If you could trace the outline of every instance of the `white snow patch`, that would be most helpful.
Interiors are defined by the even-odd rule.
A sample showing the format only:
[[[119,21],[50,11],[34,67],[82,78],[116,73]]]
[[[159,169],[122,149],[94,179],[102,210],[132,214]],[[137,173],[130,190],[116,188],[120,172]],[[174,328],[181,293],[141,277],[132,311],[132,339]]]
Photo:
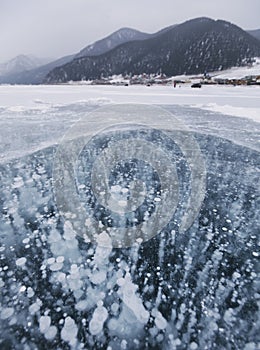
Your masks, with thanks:
[[[260,107],[251,108],[249,107],[237,107],[229,105],[218,105],[215,103],[211,103],[207,104],[197,104],[193,106],[202,109],[220,113],[233,116],[252,119],[253,120],[257,122],[260,122]]]
[[[210,73],[210,75],[218,78],[225,79],[238,79],[243,78],[247,76],[256,76],[260,75],[260,58],[256,57],[254,62],[251,66],[239,67],[234,67],[224,71],[214,73]]]

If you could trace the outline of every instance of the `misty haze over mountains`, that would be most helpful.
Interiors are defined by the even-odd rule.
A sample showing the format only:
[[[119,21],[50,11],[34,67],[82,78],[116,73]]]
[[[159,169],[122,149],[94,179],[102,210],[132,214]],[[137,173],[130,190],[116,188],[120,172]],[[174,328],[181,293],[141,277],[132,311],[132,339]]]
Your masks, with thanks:
[[[251,30],[247,32],[250,34],[259,40],[260,40],[260,29],[255,29],[257,30]]]
[[[16,73],[22,73],[20,72],[31,70],[44,65],[52,61],[52,59],[44,58],[39,58],[32,55],[27,55],[21,54],[8,61],[4,63],[0,64],[0,76],[4,76]]]
[[[197,18],[178,25],[173,25],[152,34],[145,33],[129,28],[122,28],[108,36],[84,48],[74,55],[70,55],[51,62],[38,60],[34,62],[31,58],[23,55],[19,56],[5,64],[0,64],[0,83],[21,84],[62,83],[72,80],[77,81],[100,78],[116,74],[122,74],[163,73],[167,75],[194,74],[226,69],[235,66],[240,66],[252,58],[260,55],[260,30],[246,31],[228,22],[219,20],[215,21],[208,18]]]

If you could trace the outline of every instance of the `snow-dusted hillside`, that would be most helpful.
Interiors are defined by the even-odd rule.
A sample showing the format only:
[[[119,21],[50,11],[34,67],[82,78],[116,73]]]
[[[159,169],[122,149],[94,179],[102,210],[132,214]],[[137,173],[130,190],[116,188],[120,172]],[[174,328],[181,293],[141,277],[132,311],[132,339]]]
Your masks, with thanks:
[[[144,33],[131,28],[122,28],[108,36],[90,45],[89,45],[83,49],[77,54],[76,53],[75,58],[78,58],[86,56],[93,56],[102,54],[112,49],[121,44],[135,40],[141,40],[145,39],[149,37],[149,34]]]
[[[20,55],[4,63],[0,63],[0,76],[4,76],[12,74],[17,74],[22,72],[25,71],[31,70],[42,65],[46,64],[51,60],[49,59],[41,59],[31,55]]]
[[[217,78],[222,79],[241,79],[250,76],[260,76],[260,57],[255,57],[252,64],[245,65],[241,67],[232,67],[226,70],[220,71],[211,72],[210,75],[213,79]],[[189,80],[193,78],[198,80],[201,79],[202,75],[180,75],[178,76],[174,76],[173,75],[172,80],[181,80],[185,81]]]
[[[258,58],[255,58],[255,62],[251,65],[243,67],[234,67],[228,70],[216,73],[212,73],[211,75],[218,78],[229,79],[234,79],[232,78],[238,79],[243,78],[247,76],[260,76],[260,57],[256,57]]]

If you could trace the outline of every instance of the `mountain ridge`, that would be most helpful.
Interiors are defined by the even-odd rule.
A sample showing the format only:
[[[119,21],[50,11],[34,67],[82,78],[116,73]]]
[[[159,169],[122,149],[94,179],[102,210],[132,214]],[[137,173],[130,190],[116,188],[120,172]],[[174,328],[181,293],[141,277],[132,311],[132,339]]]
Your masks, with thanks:
[[[167,30],[156,36],[152,36],[146,39],[133,41],[124,43],[101,55],[97,56],[88,56],[77,58],[61,67],[55,69],[48,74],[45,80],[46,83],[63,83],[71,80],[74,81],[98,79],[116,74],[130,74],[155,73],[162,72],[168,75],[193,74],[201,73],[225,69],[235,66],[242,65],[245,59],[250,59],[255,56],[260,56],[260,42],[255,38],[237,26],[229,22],[221,20],[215,20],[205,17],[201,17],[184,22]]]
[[[78,52],[78,53],[62,57],[56,60],[42,66],[34,68],[30,70],[26,69],[22,71],[12,72],[8,74],[0,74],[0,83],[15,84],[40,84],[48,73],[55,68],[63,65],[71,61],[75,58],[79,58],[87,54],[91,56],[98,55],[106,52],[122,43],[136,39],[139,40],[150,36],[151,35],[156,35],[156,33],[152,34],[147,34],[131,28],[123,27],[104,38],[96,41],[92,44],[88,45]]]
[[[86,57],[92,57],[92,60],[99,60],[102,55],[107,55],[111,51],[119,49],[123,44],[123,50],[125,47],[124,45],[138,41],[139,43],[150,39],[155,40],[155,38],[164,35],[182,25],[186,23],[192,22],[196,23],[201,22],[207,23],[218,22],[206,17],[202,17],[195,19],[189,20],[183,23],[169,26],[162,29],[154,33],[145,33],[135,29],[124,27],[93,43],[85,47],[76,54],[69,55],[42,65],[37,65],[31,69],[28,66],[23,69],[19,69],[15,71],[3,74],[3,69],[1,75],[1,67],[4,64],[0,64],[0,83],[15,84],[40,84],[43,82],[49,82],[49,77],[55,70],[60,69],[64,70],[71,64],[73,65],[77,62],[81,65],[80,61],[75,60],[81,59],[88,60]],[[242,32],[247,33],[250,37],[255,39],[260,38],[260,30],[254,30]],[[240,30],[242,29],[228,22],[219,20],[219,22],[223,22],[226,28],[230,25],[234,26]],[[81,80],[88,77],[84,73],[82,76],[77,78]],[[149,68],[149,56],[146,60],[147,65]],[[100,77],[102,75],[96,75],[96,77]],[[190,34],[192,37],[192,29]],[[131,55],[129,60],[132,60]]]
[[[122,27],[122,28],[101,39],[96,41],[92,44],[88,45],[84,48],[77,54],[76,53],[75,58],[78,58],[86,56],[96,56],[104,53],[110,50],[123,43],[135,40],[141,40],[147,38],[151,34],[144,33],[135,29],[130,28],[126,27]]]
[[[20,54],[9,60],[5,62],[0,64],[0,74],[1,76],[5,75],[12,74],[20,73],[27,70],[30,70],[48,63],[52,60],[51,59],[43,58],[39,58],[32,55],[30,55]]]
[[[56,60],[41,66],[32,69],[6,75],[0,76],[0,84],[41,84],[43,81],[46,75],[53,69],[59,66],[61,66],[67,63],[73,59],[74,55],[68,55]]]

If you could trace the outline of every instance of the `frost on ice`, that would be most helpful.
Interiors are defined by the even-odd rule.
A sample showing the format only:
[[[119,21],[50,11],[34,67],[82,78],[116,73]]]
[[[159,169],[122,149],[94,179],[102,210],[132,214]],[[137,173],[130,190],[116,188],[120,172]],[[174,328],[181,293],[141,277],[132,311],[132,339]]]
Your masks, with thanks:
[[[96,239],[97,244],[91,243],[83,237],[77,236],[69,219],[64,220],[56,210],[51,184],[52,172],[53,148],[48,148],[16,160],[0,164],[1,171],[0,270],[0,349],[35,349],[179,349],[257,349],[258,334],[257,330],[259,293],[256,282],[259,253],[257,224],[259,217],[259,208],[257,204],[259,152],[215,136],[196,133],[196,137],[206,161],[207,171],[207,190],[205,199],[198,217],[187,232],[180,234],[177,222],[173,221],[158,235],[144,243],[140,240],[130,248],[116,249],[112,247],[108,230],[104,229]],[[126,187],[121,186],[120,191],[127,197]],[[114,196],[118,195],[119,187],[115,187]]]

